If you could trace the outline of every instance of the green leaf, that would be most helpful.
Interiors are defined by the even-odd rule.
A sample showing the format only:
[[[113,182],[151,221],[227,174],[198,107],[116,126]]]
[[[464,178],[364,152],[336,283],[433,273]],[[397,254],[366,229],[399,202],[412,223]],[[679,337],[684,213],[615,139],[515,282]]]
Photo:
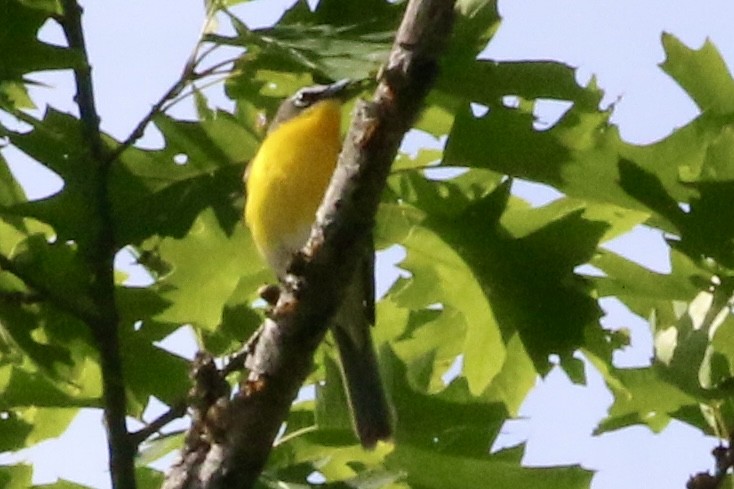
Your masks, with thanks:
[[[721,114],[726,114],[734,112],[734,82],[724,60],[711,42],[707,40],[699,50],[693,50],[687,47],[672,35],[666,33],[662,37],[662,41],[666,54],[666,60],[661,65],[662,69],[676,80],[686,91],[702,111],[710,111]]]
[[[729,315],[724,318],[722,323],[715,331],[711,341],[711,345],[715,350],[726,358],[730,368],[734,367],[734,316]]]
[[[646,425],[656,433],[661,431],[666,427],[674,413],[684,407],[696,403],[695,399],[662,378],[659,368],[641,368],[637,369],[616,369],[614,375],[623,387],[623,391],[616,385],[609,385],[615,396],[614,402],[609,410],[607,418],[600,423],[594,433],[596,435],[636,424]]]
[[[213,119],[198,123],[173,120],[163,115],[156,117],[155,122],[165,138],[166,148],[158,151],[130,148],[121,155],[119,164],[112,168],[110,188],[117,238],[120,244],[138,244],[152,236],[184,237],[196,218],[204,209],[211,208],[215,213],[220,226],[228,232],[239,223],[240,216],[237,202],[242,193],[241,175],[246,161],[253,155],[257,144],[256,138],[229,115],[218,112]]]
[[[388,466],[395,469],[400,469],[405,471],[408,484],[412,487],[435,488],[463,488],[476,486],[477,481],[492,481],[492,485],[499,487],[542,487],[546,489],[580,489],[589,487],[593,473],[577,466],[544,468],[531,468],[521,467],[519,457],[508,458],[499,453],[495,455],[473,458],[453,456],[423,449],[407,444],[402,444],[388,457]]]
[[[20,302],[15,304],[10,301],[1,301],[0,306],[0,331],[8,342],[10,351],[14,353],[4,358],[7,362],[16,355],[15,363],[20,364],[24,362],[17,356],[24,355],[26,364],[32,364],[36,367],[54,383],[71,385],[81,381],[87,375],[82,368],[85,362],[94,352],[90,335],[87,327],[75,318],[45,303],[27,304]]]
[[[0,451],[16,451],[26,447],[28,445],[27,441],[28,437],[33,430],[32,424],[23,418],[21,414],[15,410],[9,410],[3,409],[0,419]],[[2,482],[3,476],[2,468],[0,465],[0,482]],[[1,487],[7,487],[4,483]]]
[[[485,168],[502,173],[548,184],[569,196],[589,201],[611,203],[623,208],[648,212],[647,201],[630,197],[620,184],[619,161],[626,160],[653,177],[668,196],[676,202],[688,202],[696,193],[690,186],[681,181],[681,175],[696,175],[700,173],[709,144],[721,140],[721,134],[732,120],[718,115],[704,114],[667,138],[648,146],[635,146],[622,141],[616,128],[608,123],[609,113],[597,110],[600,95],[579,98],[557,123],[548,129],[540,130],[533,127],[532,103],[510,109],[499,102],[489,103],[489,112],[480,117],[474,116],[466,104],[458,112],[446,146],[443,165]],[[649,185],[640,182],[638,198]],[[669,217],[667,212],[660,216]]]
[[[332,0],[319,1],[313,12],[305,0],[301,0],[288,10],[278,23],[270,28],[251,31],[240,20],[232,20],[237,36],[230,37],[212,36],[211,40],[224,44],[245,47],[246,51],[236,64],[235,74],[226,81],[226,93],[234,100],[247,102],[272,113],[281,98],[289,95],[302,86],[348,78],[357,80],[372,77],[386,58],[403,6],[382,0],[363,0],[346,3]]]
[[[19,411],[21,417],[32,426],[32,430],[28,434],[26,441],[28,447],[34,445],[41,441],[57,437],[64,433],[79,411],[79,408],[42,408],[30,407]]]
[[[411,386],[433,393],[445,389],[444,377],[463,350],[466,331],[466,323],[463,314],[449,306],[444,306],[443,310],[431,310],[425,309],[411,312],[409,318],[405,309],[405,320],[409,319],[407,334],[401,334],[391,346],[398,358],[408,366],[407,373]],[[381,301],[378,311],[379,327],[384,317],[381,313],[387,304],[396,305],[391,301]],[[397,322],[393,316],[387,319],[392,326]]]
[[[225,306],[234,292],[242,287],[249,291],[249,300],[254,300],[256,289],[272,275],[263,263],[243,225],[236,226],[229,237],[221,227],[212,210],[206,210],[198,216],[187,235],[180,239],[168,238],[161,240],[156,246],[156,253],[171,266],[171,273],[161,280],[156,286],[163,299],[172,305],[154,317],[159,321],[181,324],[190,323],[203,330],[212,331],[221,323]],[[240,297],[239,303],[247,303],[248,297]]]
[[[163,472],[147,467],[137,467],[135,472],[136,476],[137,487],[141,489],[157,489],[162,487],[165,478],[165,474]]]
[[[91,275],[86,263],[80,257],[74,244],[65,243],[57,240],[51,244],[44,235],[34,235],[16,245],[14,254],[10,257],[16,270],[32,284],[42,284],[44,290],[50,291],[61,301],[74,306],[75,310],[90,311],[94,310],[89,284],[92,282]]]
[[[723,125],[720,132],[711,142],[707,149],[704,161],[699,175],[686,175],[687,179],[708,182],[721,182],[734,180],[734,128],[729,125]]]
[[[413,274],[415,278],[407,287],[393,295],[400,305],[413,309],[425,308],[436,302],[440,302],[456,310],[461,312],[468,327],[464,347],[465,356],[464,371],[475,394],[482,392],[489,384],[501,368],[504,358],[503,342],[494,315],[480,284],[476,281],[469,267],[453,249],[438,236],[426,228],[416,227],[408,238],[402,243],[408,252],[407,258],[401,263],[401,267]]]
[[[48,227],[34,220],[24,218],[10,214],[4,214],[3,209],[26,201],[25,193],[11,172],[4,157],[0,153],[0,252],[7,257],[13,254],[16,246],[32,234],[42,234],[50,238],[53,234]]]
[[[192,86],[192,91],[194,98],[195,106],[199,120],[213,120],[216,113],[209,107],[207,98],[206,97],[201,90],[199,90],[196,86]]]
[[[147,440],[136,458],[136,466],[141,467],[148,465],[156,461],[175,450],[178,450],[183,445],[185,437],[185,433],[179,431],[174,433],[158,436],[151,440]]]
[[[23,464],[8,466],[0,466],[0,487],[7,489],[25,489],[31,486],[32,477],[33,471],[32,466]]]
[[[129,331],[122,335],[122,346],[121,350],[126,383],[129,390],[130,404],[134,401],[133,412],[134,416],[140,416],[151,395],[168,404],[171,405],[185,398],[190,382],[188,377],[189,367],[188,361],[176,355],[161,349],[150,343],[148,339],[134,332]]]
[[[4,12],[0,19],[0,52],[4,53],[0,59],[0,81],[9,80],[20,81],[24,75],[31,72],[69,68],[81,66],[81,57],[75,52],[70,49],[52,45],[39,41],[37,34],[40,28],[53,13],[59,14],[57,5],[49,0],[29,1],[22,2],[17,0],[0,0],[0,12]]]
[[[47,377],[37,372],[28,371],[22,368],[10,366],[0,367],[0,386],[2,390],[5,405],[11,407],[25,407],[29,406],[55,408],[62,407],[99,407],[102,393],[99,369],[98,365],[88,360],[79,363],[76,367],[80,372],[77,377],[78,383],[51,382]]]
[[[677,200],[669,194],[660,179],[654,172],[643,169],[630,160],[622,159],[618,162],[619,170],[619,181],[622,188],[629,195],[637,200],[666,220],[666,224],[671,225],[680,232],[685,228],[686,217]]]
[[[381,358],[391,375],[392,383],[391,394],[399,421],[396,425],[396,445],[410,444],[441,452],[473,457],[486,454],[507,416],[507,411],[503,405],[472,394],[465,377],[456,377],[442,392],[435,394],[427,394],[417,390],[408,383],[406,367],[395,355],[383,354]]]
[[[36,485],[32,486],[32,489],[92,489],[91,486],[82,485],[77,483],[61,479],[56,482],[48,484]]]
[[[664,274],[655,272],[608,250],[599,250],[590,263],[605,272],[606,276],[593,278],[599,294],[604,297],[611,296],[618,298],[624,302],[626,298],[638,299],[643,298],[659,301],[691,300],[698,291],[691,282],[691,277],[686,276],[679,273]],[[639,314],[644,317],[644,313]]]
[[[449,62],[456,59],[473,60],[486,45],[499,26],[500,18],[496,0],[457,0],[455,9],[458,13],[453,30],[453,36],[445,54],[441,59]]]
[[[26,133],[9,132],[9,140],[19,149],[60,176],[64,182],[64,188],[55,195],[36,201],[16,204],[8,207],[0,208],[0,212],[5,212],[15,215],[33,217],[52,226],[61,242],[75,241],[83,252],[89,252],[100,227],[99,214],[90,201],[97,193],[96,171],[91,168],[82,135],[82,128],[79,120],[70,115],[49,108],[42,120],[35,121],[33,130]]]
[[[17,203],[26,201],[25,194],[21,186],[15,179],[2,154],[0,154],[0,205],[4,207]]]
[[[0,81],[0,108],[12,113],[21,109],[35,109],[36,107],[28,94],[28,90],[25,84],[33,84],[27,80],[22,81]],[[2,128],[1,123],[0,128]]]
[[[39,10],[43,11],[49,14],[55,14],[59,15],[62,14],[62,9],[59,0],[17,0],[22,4],[28,7]]]
[[[564,101],[572,101],[591,106],[599,101],[600,93],[594,88],[582,88],[576,82],[574,68],[561,63],[548,61],[505,61],[501,62],[460,58],[452,58],[447,56],[442,63],[442,70],[436,84],[436,89],[441,90],[447,95],[462,103],[457,109],[468,102],[472,102],[494,107],[507,95],[517,96],[527,100],[536,99],[548,99]]]
[[[676,322],[670,325],[656,324],[655,350],[657,359],[665,366],[664,372],[667,380],[686,392],[701,398],[706,398],[702,389],[710,389],[729,377],[728,365],[720,363],[725,359],[717,354],[710,341],[729,313],[727,303],[731,295],[731,286],[718,289],[713,293],[703,290],[689,303],[687,309],[680,314]]]
[[[518,416],[520,408],[527,395],[536,384],[537,372],[531,358],[525,348],[519,335],[515,334],[508,341],[506,347],[506,358],[501,370],[483,395],[489,402],[499,402],[503,403],[509,415],[513,417]]]
[[[348,404],[343,384],[343,380],[334,348],[330,348],[328,354],[323,356],[324,381],[316,383],[316,408],[314,412],[316,425],[319,430],[325,431],[342,432],[340,433],[328,433],[329,438],[333,439],[342,434],[343,444],[353,444],[357,440],[352,432],[352,416],[347,408]]]
[[[693,196],[689,199],[690,205],[690,212],[685,212],[680,208],[676,199],[669,195],[657,176],[638,167],[630,161],[620,160],[620,184],[630,194],[662,217],[674,227],[680,237],[680,242],[675,243],[676,247],[684,252],[695,261],[704,258],[711,258],[716,262],[730,268],[734,267],[734,213],[730,205],[734,183],[726,181],[699,181],[689,185],[698,190],[698,196]]]
[[[390,448],[388,444],[382,444],[371,451],[366,451],[357,443],[347,446],[335,445],[332,439],[321,432],[306,432],[275,447],[271,455],[266,472],[268,476],[282,480],[287,481],[289,487],[293,483],[307,484],[306,477],[315,470],[329,481],[353,481],[361,474],[365,479],[369,473],[374,477],[379,474],[383,477],[389,477],[389,473],[382,466],[384,459]]]
[[[692,198],[690,204],[690,210],[686,217],[685,226],[682,231],[681,241],[678,246],[695,260],[701,257],[709,258],[731,270],[734,269],[734,211],[731,206],[734,189],[734,181],[722,181],[720,182],[700,182],[695,185],[699,192],[699,197]]]

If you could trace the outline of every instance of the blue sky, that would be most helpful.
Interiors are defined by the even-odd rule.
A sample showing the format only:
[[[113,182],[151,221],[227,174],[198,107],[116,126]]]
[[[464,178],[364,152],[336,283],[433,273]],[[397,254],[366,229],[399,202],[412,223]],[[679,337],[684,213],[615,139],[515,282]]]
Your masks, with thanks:
[[[657,67],[664,55],[660,41],[661,32],[671,32],[688,45],[698,48],[708,36],[723,54],[730,68],[734,66],[734,7],[729,0],[615,0],[509,0],[498,3],[505,21],[483,55],[496,60],[553,59],[578,67],[578,80],[586,84],[593,75],[606,93],[604,104],[614,103],[613,122],[619,125],[623,139],[639,144],[657,140],[696,117],[697,109],[683,91]],[[528,440],[525,463],[533,465],[580,464],[599,471],[592,485],[594,489],[629,487],[661,488],[683,487],[690,473],[711,468],[710,450],[715,442],[676,422],[657,437],[644,428],[632,428],[595,438],[589,435],[612,401],[599,376],[589,372],[589,387],[573,386],[560,371],[553,371],[529,397],[522,409],[523,419],[507,423],[497,447]],[[85,3],[85,24],[103,130],[123,139],[157,99],[175,81],[198,36],[203,22],[203,2],[175,0],[97,0]],[[71,433],[58,441],[48,442],[34,454],[33,460],[59,460],[58,453],[65,453],[65,464],[43,462],[39,467],[37,482],[53,480],[56,475],[99,487],[110,487],[104,467],[105,451],[98,414],[92,411],[75,422]],[[608,327],[632,327],[635,346],[616,357],[621,365],[642,365],[650,358],[651,344],[646,325],[611,300],[603,304],[609,315],[603,320]],[[617,251],[661,271],[668,267],[660,235],[642,230],[610,244]],[[58,189],[60,183],[14,153],[4,149],[7,159],[18,162],[12,169],[25,184],[31,196],[38,197]],[[34,96],[62,110],[74,110],[69,76],[40,75],[52,88],[34,88]],[[287,1],[257,0],[238,8],[253,27],[273,22]],[[538,185],[520,186],[523,194],[537,203],[552,197],[553,193]],[[172,112],[178,116],[192,116],[191,104],[183,103]],[[50,26],[43,31],[43,38],[59,41],[61,32]],[[155,132],[147,132],[144,145],[155,146],[161,143]],[[211,92],[214,101],[225,107],[229,107],[216,87]],[[540,117],[552,117],[552,106]]]

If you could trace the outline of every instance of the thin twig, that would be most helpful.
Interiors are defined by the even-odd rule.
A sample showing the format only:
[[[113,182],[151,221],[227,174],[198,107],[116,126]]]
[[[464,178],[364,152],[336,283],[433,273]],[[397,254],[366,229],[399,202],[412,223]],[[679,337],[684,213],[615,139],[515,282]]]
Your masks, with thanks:
[[[186,413],[187,405],[186,401],[180,401],[172,406],[170,409],[155,419],[139,430],[130,434],[131,442],[136,446],[138,446],[151,436],[159,431],[165,426],[176,419],[183,417]]]
[[[95,192],[87,197],[98,215],[98,226],[90,228],[89,240],[80,250],[81,255],[85,258],[91,271],[90,296],[96,310],[95,318],[87,323],[96,341],[101,366],[104,402],[104,415],[108,438],[109,466],[114,489],[136,489],[134,460],[135,448],[130,442],[126,425],[126,395],[118,333],[119,317],[115,300],[114,269],[114,257],[117,250],[108,184],[108,178],[111,160],[106,157],[100,129],[100,118],[96,108],[91,71],[81,18],[83,10],[75,0],[62,0],[63,13],[61,25],[69,47],[77,52],[83,61],[73,69],[76,88],[76,102],[79,108],[83,138],[87,151],[80,163],[86,163],[95,185]]]
[[[164,105],[173,98],[177,97],[189,82],[188,78],[182,77],[174,83],[152,107],[150,110],[139,122],[127,138],[109,154],[108,160],[112,162],[118,159],[120,155],[139,140],[143,135],[145,130],[152,120],[156,116],[161,112]]]
[[[196,87],[199,89],[205,88],[219,83],[233,75],[233,70],[224,70],[223,67],[235,61],[235,59],[230,59],[217,64],[200,73],[195,73],[191,79],[183,86],[179,92],[168,99],[158,111],[158,113],[164,113],[171,109],[171,108],[192,95],[194,92],[193,88],[190,92],[182,93],[187,86],[195,81],[211,76],[220,75],[224,75],[222,79],[217,79],[211,82],[205,84],[201,87]]]
[[[229,59],[218,63],[197,74],[196,69],[218,46],[214,45],[202,51],[201,50],[204,40],[204,30],[217,9],[211,7],[207,15],[200,37],[186,62],[179,78],[158,100],[138,123],[126,139],[110,153],[108,158],[110,162],[115,161],[125,151],[139,140],[144,134],[145,130],[155,117],[161,113],[165,112],[181,100],[179,96],[188,85],[192,82],[210,75],[220,68],[234,62],[236,58]]]
[[[734,434],[731,435],[726,445],[720,444],[712,450],[712,454],[715,460],[715,468],[713,476],[708,472],[700,472],[689,478],[685,488],[690,489],[718,489],[722,488],[729,472],[734,466]]]

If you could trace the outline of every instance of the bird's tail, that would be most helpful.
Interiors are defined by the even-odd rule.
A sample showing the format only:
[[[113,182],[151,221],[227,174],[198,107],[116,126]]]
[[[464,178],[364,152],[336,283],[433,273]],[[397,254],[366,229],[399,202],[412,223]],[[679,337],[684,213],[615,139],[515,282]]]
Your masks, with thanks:
[[[380,374],[375,350],[370,330],[374,315],[373,311],[374,303],[370,292],[365,293],[362,286],[364,282],[357,271],[357,277],[347,291],[345,299],[335,317],[331,328],[339,351],[341,368],[346,392],[350,406],[355,430],[364,448],[373,448],[379,440],[389,440],[392,436],[392,415]]]
[[[367,343],[356,344],[348,333],[339,326],[335,325],[332,329],[339,350],[344,383],[353,418],[354,427],[362,445],[366,448],[373,448],[379,440],[389,440],[392,436],[391,414],[379,371],[376,357],[372,341],[367,330],[366,338]]]

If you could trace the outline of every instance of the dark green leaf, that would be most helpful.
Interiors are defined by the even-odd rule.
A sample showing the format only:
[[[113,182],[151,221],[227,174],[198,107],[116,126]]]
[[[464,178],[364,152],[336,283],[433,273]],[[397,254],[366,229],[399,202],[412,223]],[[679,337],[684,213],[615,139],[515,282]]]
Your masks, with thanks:
[[[405,471],[408,484],[412,487],[433,488],[463,488],[476,486],[477,481],[490,481],[495,487],[542,487],[546,489],[584,489],[590,487],[592,473],[577,466],[545,468],[531,468],[521,467],[519,458],[508,459],[500,454],[478,458],[459,457],[419,448],[408,444],[403,444],[388,458],[388,466]]]
[[[64,188],[55,195],[36,201],[16,204],[0,210],[16,215],[33,217],[52,226],[61,242],[75,241],[83,252],[89,252],[100,227],[99,214],[92,204],[99,183],[95,179],[99,172],[93,171],[83,141],[81,125],[77,119],[68,114],[49,109],[42,120],[35,121],[33,130],[27,133],[10,133],[9,138],[12,144],[60,176],[64,181]]]
[[[32,422],[23,418],[19,412],[15,410],[2,410],[0,413],[0,451],[16,451],[28,446],[27,439],[33,429]],[[0,467],[0,483],[3,477],[2,467]],[[5,484],[1,487],[7,487]]]
[[[0,0],[0,54],[0,81],[11,80],[20,81],[24,75],[31,72],[76,67],[81,65],[81,59],[76,52],[66,48],[51,45],[40,41],[37,37],[38,31],[51,15],[59,12],[56,2],[49,0],[26,1],[10,0]]]
[[[213,118],[199,123],[176,121],[163,116],[156,117],[156,124],[163,134],[166,144],[165,150],[151,151],[130,148],[120,156],[120,164],[113,167],[111,178],[111,194],[118,241],[122,244],[139,244],[145,239],[155,235],[183,237],[201,211],[208,208],[213,208],[220,226],[228,232],[239,223],[240,216],[236,203],[242,194],[241,177],[245,163],[254,153],[257,143],[253,135],[226,114],[219,113]]]

